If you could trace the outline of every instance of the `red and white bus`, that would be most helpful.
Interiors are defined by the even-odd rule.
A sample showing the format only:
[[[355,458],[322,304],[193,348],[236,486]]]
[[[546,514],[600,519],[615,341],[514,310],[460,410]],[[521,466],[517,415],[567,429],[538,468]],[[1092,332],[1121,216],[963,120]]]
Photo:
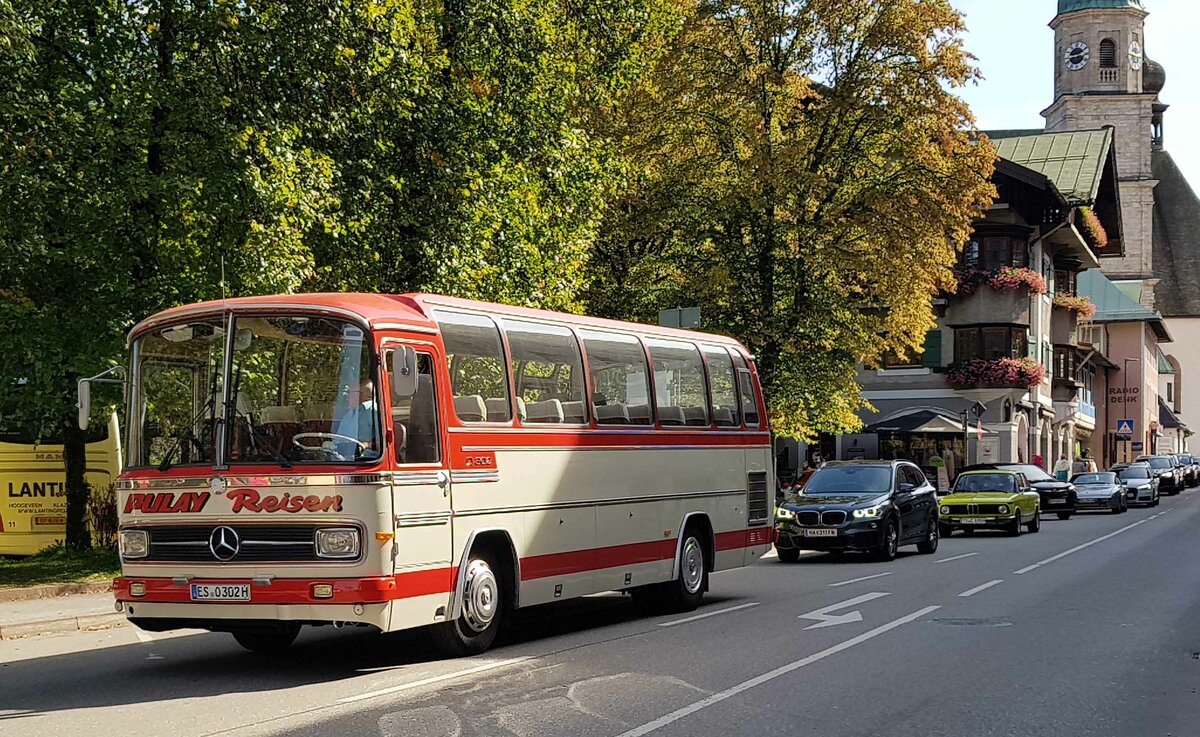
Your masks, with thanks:
[[[464,654],[486,650],[510,610],[604,591],[625,590],[664,611],[698,607],[711,572],[746,565],[770,550],[772,529],[772,454],[765,410],[752,356],[727,337],[430,295],[304,294],[204,303],[167,310],[136,325],[130,336],[128,463],[118,482],[122,576],[114,582],[115,597],[133,624],[151,631],[188,627],[230,632],[246,648],[264,652],[289,646],[303,624],[352,624],[388,631],[426,626],[446,652]]]

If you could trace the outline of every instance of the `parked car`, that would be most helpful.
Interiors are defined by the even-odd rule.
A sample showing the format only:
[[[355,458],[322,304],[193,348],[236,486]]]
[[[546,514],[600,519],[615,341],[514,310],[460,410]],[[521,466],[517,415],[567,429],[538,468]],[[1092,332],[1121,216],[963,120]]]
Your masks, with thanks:
[[[1077,511],[1096,510],[1122,514],[1128,510],[1127,489],[1115,472],[1090,472],[1075,475],[1071,480],[1077,491]]]
[[[1136,458],[1135,461],[1148,463],[1157,474],[1159,479],[1160,492],[1170,495],[1177,495],[1183,489],[1183,478],[1174,456],[1162,455],[1156,455],[1148,456],[1144,455]]]
[[[942,536],[950,536],[957,528],[969,533],[979,528],[1003,529],[1016,537],[1024,524],[1031,533],[1039,532],[1041,495],[1031,487],[1023,473],[1005,470],[979,470],[960,473],[950,493],[939,500],[939,524]]]
[[[1067,521],[1076,510],[1076,490],[1069,481],[1059,481],[1039,467],[1031,464],[1017,464],[979,464],[966,467],[963,472],[978,470],[1003,470],[1021,473],[1041,498],[1041,513],[1056,513],[1059,519]]]
[[[801,489],[786,495],[776,514],[776,549],[781,562],[796,562],[802,550],[818,550],[834,552],[866,551],[882,562],[894,559],[901,545],[916,544],[921,554],[937,551],[939,537],[935,488],[916,465],[903,461],[855,461],[851,462],[829,462],[812,474]]]
[[[1184,475],[1185,486],[1189,488],[1195,487],[1200,484],[1200,471],[1194,461],[1194,457],[1190,454],[1176,454],[1175,457],[1179,463]]]
[[[1148,463],[1142,462],[1136,462],[1128,464],[1115,464],[1111,470],[1117,474],[1126,488],[1127,492],[1127,499],[1129,504],[1144,504],[1148,506],[1157,506],[1159,502],[1159,493],[1160,483],[1158,475]]]

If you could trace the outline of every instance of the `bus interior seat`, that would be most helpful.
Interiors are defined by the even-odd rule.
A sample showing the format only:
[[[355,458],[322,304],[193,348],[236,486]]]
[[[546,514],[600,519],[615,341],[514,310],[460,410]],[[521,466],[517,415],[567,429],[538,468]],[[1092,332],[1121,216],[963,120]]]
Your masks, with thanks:
[[[489,398],[485,400],[485,404],[488,422],[508,422],[510,419],[510,407],[507,399],[503,398]]]
[[[454,402],[455,412],[460,420],[466,422],[482,422],[487,420],[488,411],[481,395],[476,395],[454,396]]]
[[[612,405],[596,405],[594,409],[598,424],[630,424],[630,414],[627,407],[621,404],[616,404]]]
[[[705,427],[709,426],[709,421],[707,413],[704,407],[683,407],[683,412],[685,420],[685,424],[689,426],[698,426]]]
[[[631,424],[646,425],[652,424],[650,408],[648,404],[639,404],[637,405],[629,405],[627,409],[628,416]]]
[[[403,462],[412,463],[436,462],[437,458],[437,420],[433,377],[427,374],[419,374],[417,378],[417,389],[412,399],[408,423],[405,427],[403,437],[397,431],[397,442],[404,442]]]
[[[562,403],[556,399],[551,399],[537,402],[528,402],[527,409],[528,422],[533,423],[564,423],[564,415]]]
[[[331,432],[333,425],[333,402],[317,402],[301,409],[301,415],[303,419],[301,424],[304,432]]]
[[[719,407],[713,406],[713,417],[717,426],[731,427],[736,425],[734,414],[731,408],[725,407]]]
[[[259,425],[267,432],[278,438],[278,449],[282,451],[287,447],[291,446],[293,436],[299,432],[301,421],[299,409],[296,405],[284,405],[282,406],[265,406],[259,412]]]
[[[685,426],[686,420],[683,408],[674,406],[664,406],[658,408],[659,420],[662,425],[669,426]]]
[[[562,403],[564,422],[574,424],[584,424],[586,421],[586,413],[583,401],[569,401]]]

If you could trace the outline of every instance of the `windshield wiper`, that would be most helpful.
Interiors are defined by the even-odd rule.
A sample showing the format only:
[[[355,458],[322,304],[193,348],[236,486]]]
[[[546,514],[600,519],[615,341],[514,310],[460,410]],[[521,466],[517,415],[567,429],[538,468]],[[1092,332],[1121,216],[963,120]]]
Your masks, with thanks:
[[[212,410],[214,403],[212,395],[188,423],[185,434],[177,436],[174,444],[168,451],[158,466],[159,472],[166,472],[170,467],[175,454],[179,451],[182,444],[185,440],[190,442],[196,439],[195,427],[198,420]]]

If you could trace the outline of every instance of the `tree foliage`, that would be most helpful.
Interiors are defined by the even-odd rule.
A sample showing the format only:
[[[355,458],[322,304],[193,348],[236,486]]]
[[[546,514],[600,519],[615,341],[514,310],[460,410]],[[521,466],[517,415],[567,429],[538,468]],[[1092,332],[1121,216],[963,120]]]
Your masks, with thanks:
[[[707,0],[699,5],[663,62],[612,121],[611,136],[626,142],[625,155],[634,168],[634,185],[611,204],[596,255],[597,279],[587,297],[598,312],[651,320],[658,307],[701,304],[707,324],[742,338],[757,354],[777,432],[801,437],[856,428],[856,411],[866,406],[856,382],[856,363],[876,364],[884,352],[917,350],[934,322],[930,297],[951,282],[957,251],[969,236],[971,222],[995,195],[990,180],[995,155],[988,142],[975,140],[972,116],[952,89],[976,80],[977,72],[961,46],[962,20],[946,0],[802,0],[768,4]]]
[[[60,0],[0,0],[0,211],[0,416],[5,422],[66,430],[68,477],[68,539],[82,544],[83,438],[73,427],[75,382],[120,360],[124,335],[136,320],[171,305],[218,297],[308,289],[433,290],[549,307],[576,309],[589,245],[620,174],[610,147],[585,124],[637,83],[677,24],[678,12],[667,0],[605,0],[595,3],[443,0],[384,0],[372,2],[260,0]]]

